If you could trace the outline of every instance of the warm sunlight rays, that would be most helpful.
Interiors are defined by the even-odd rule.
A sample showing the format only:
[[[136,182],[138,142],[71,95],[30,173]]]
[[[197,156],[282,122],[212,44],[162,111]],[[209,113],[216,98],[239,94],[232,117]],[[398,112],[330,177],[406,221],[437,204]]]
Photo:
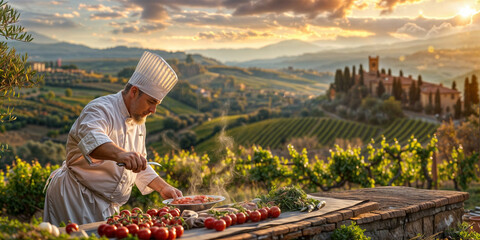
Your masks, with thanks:
[[[468,18],[473,16],[473,15],[477,13],[477,11],[473,8],[470,6],[465,6],[461,8],[460,8],[458,12],[458,16],[459,15],[464,18]]]

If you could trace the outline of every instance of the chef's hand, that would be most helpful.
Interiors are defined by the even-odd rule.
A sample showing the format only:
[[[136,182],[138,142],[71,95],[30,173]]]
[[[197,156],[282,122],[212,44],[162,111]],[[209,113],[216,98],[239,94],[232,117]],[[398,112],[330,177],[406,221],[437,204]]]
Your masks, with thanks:
[[[183,195],[181,191],[171,186],[167,186],[163,188],[162,188],[160,192],[161,195],[163,199],[168,199],[172,198],[175,199],[179,197],[183,197]]]
[[[136,152],[122,152],[118,154],[117,162],[119,163],[123,163],[125,164],[125,168],[131,170],[136,173],[137,173],[146,169],[147,165],[147,160],[140,154]]]

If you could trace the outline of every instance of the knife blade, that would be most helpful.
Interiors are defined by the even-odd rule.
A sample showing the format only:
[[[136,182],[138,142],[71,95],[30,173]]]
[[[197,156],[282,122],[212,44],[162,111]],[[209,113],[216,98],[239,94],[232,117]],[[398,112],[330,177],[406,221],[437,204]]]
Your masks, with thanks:
[[[147,162],[147,164],[151,165],[160,166],[161,168],[162,165],[156,162]],[[125,166],[125,163],[117,163],[118,166],[123,167]]]

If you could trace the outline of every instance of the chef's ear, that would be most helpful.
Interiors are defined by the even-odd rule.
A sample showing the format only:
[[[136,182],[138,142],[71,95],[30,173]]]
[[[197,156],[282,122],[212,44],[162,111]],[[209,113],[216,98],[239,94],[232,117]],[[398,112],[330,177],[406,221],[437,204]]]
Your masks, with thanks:
[[[134,97],[135,99],[136,95],[137,97],[140,91],[138,87],[136,86],[132,86],[129,92],[129,94],[133,99]]]

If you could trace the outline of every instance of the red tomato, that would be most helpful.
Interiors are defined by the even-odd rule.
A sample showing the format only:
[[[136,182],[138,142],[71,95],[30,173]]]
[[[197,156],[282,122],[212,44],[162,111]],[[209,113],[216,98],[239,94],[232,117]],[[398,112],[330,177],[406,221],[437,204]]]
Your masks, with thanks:
[[[263,208],[258,210],[261,214],[261,220],[263,220],[267,219],[268,215],[268,211],[266,209]]]
[[[119,215],[122,216],[131,216],[132,215],[130,211],[128,210],[122,210]]]
[[[176,229],[173,227],[172,227],[168,229],[168,234],[169,232],[168,236],[168,240],[172,240],[176,239],[177,235],[176,234]]]
[[[216,231],[221,231],[225,230],[225,229],[227,226],[224,220],[222,219],[218,219],[220,220],[216,220],[214,223],[214,227]]]
[[[147,215],[148,214],[152,216],[156,216],[158,214],[158,210],[154,208],[150,209],[148,209],[147,211]]]
[[[150,240],[151,236],[151,230],[147,228],[142,228],[144,229],[140,229],[137,233],[137,237],[141,240]]]
[[[104,228],[105,237],[106,236],[108,238],[114,238],[116,234],[117,227],[114,225],[109,225]]]
[[[237,220],[237,224],[241,224],[245,223],[247,219],[245,214],[242,212],[240,212],[236,214]]]
[[[231,226],[232,225],[233,225],[237,224],[237,219],[236,214],[232,213],[228,215],[232,220]]]
[[[156,232],[157,231],[162,227],[152,226],[154,227],[150,227],[150,229],[152,237],[153,238]]]
[[[174,217],[180,216],[179,210],[178,212],[176,209],[172,209],[167,213],[169,213]]]
[[[154,239],[157,240],[167,240],[169,237],[169,230],[168,232],[167,228],[163,227],[156,230],[154,234],[152,234]]]
[[[184,229],[182,225],[175,225],[174,227],[176,231],[176,237],[179,238],[183,235],[184,231]]]
[[[262,208],[267,210],[267,212],[271,209],[268,207],[264,207]]]
[[[171,219],[169,224],[172,225],[182,225],[183,221],[183,218],[181,217],[174,217],[172,220]]]
[[[227,215],[220,218],[223,219],[226,223],[226,227],[228,227],[232,225],[232,219]]]
[[[250,214],[250,220],[253,222],[257,222],[261,220],[261,213],[259,211],[255,210],[256,211],[252,211]]]
[[[118,223],[114,224],[117,228],[123,227],[123,224],[121,223]]]
[[[99,235],[99,236],[103,236],[105,235],[104,230],[106,226],[109,226],[109,224],[102,224],[98,227],[97,231]]]
[[[138,225],[140,229],[145,228],[150,228],[150,225],[147,223],[142,223],[138,224]]]
[[[154,225],[154,226],[159,227],[164,227],[167,225],[163,222],[159,221],[160,222],[156,222]]]
[[[78,224],[74,223],[71,223],[71,222],[67,224],[65,229],[68,234],[71,234],[73,232],[79,231],[79,227]]]
[[[279,217],[281,213],[281,209],[279,208],[280,207],[274,206],[270,208],[269,213],[269,217],[274,218],[275,218]]]
[[[126,226],[128,228],[130,235],[131,233],[134,237],[136,235],[139,230],[139,229],[138,225],[134,224],[131,224]]]
[[[214,222],[216,221],[215,218],[211,217],[209,217],[205,219],[204,224],[207,229],[213,229],[215,227]]]
[[[117,228],[115,235],[117,239],[122,239],[127,237],[129,233],[128,228],[126,227],[119,227],[121,228]]]
[[[133,208],[131,212],[135,214],[141,214],[144,212],[138,207],[134,207],[136,208]]]
[[[143,220],[150,221],[152,220],[152,218],[150,214],[142,214],[142,217],[141,217]]]

